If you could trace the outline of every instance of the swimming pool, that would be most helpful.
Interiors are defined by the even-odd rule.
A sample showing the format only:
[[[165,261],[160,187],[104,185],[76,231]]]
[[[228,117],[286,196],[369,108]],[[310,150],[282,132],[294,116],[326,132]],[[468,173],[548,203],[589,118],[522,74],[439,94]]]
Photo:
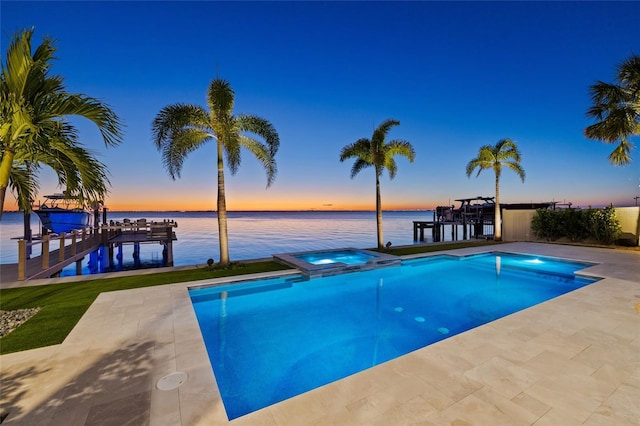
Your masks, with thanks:
[[[574,272],[591,265],[585,263],[503,253],[491,253],[466,257],[438,256],[403,261],[401,266],[307,280],[300,275],[211,288],[191,289],[190,294],[229,420],[235,418],[379,364],[441,340],[592,283],[597,280],[578,276]]]

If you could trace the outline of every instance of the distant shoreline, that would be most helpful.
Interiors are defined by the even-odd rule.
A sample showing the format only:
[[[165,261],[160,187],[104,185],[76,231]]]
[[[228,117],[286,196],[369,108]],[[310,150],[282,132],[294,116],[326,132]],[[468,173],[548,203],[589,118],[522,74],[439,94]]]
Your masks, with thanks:
[[[301,209],[299,210],[227,210],[227,213],[298,213],[302,212],[306,213],[315,212],[321,213],[328,212],[376,212],[372,209],[356,210],[347,209],[343,210],[335,209],[336,210],[327,209]],[[217,213],[217,210],[115,210],[107,209],[108,213]],[[395,209],[383,210],[383,212],[418,212],[433,211],[433,208],[426,208],[424,209]],[[6,211],[3,213],[22,213],[21,211],[15,210]]]

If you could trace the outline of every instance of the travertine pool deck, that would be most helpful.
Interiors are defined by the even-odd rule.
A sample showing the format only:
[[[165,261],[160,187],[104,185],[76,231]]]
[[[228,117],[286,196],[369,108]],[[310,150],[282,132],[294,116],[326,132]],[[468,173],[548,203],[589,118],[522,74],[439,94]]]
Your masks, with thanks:
[[[512,243],[494,247],[477,247],[446,252],[450,254],[466,254],[495,250],[551,256],[599,263],[582,272],[605,278],[596,283],[432,345],[373,368],[228,422],[187,291],[191,282],[101,294],[62,344],[33,350],[0,356],[1,380],[0,389],[1,413],[9,413],[2,425],[407,425],[640,425],[640,252],[534,243]],[[187,372],[188,380],[178,388],[167,392],[156,388],[157,380],[174,371]]]

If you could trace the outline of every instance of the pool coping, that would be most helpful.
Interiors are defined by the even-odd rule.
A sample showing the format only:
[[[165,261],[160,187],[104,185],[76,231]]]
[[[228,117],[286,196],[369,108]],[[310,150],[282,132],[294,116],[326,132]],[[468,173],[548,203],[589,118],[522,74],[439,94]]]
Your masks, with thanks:
[[[188,294],[188,288],[200,284],[229,284],[229,278],[197,283],[182,283],[100,294],[63,344],[1,356],[3,388],[2,407],[10,412],[5,424],[94,424],[99,422],[184,425],[205,424],[405,424],[415,422],[432,425],[466,421],[470,424],[634,424],[640,416],[640,407],[630,402],[640,400],[640,379],[637,374],[640,349],[637,304],[640,299],[640,252],[531,243],[502,244],[500,251],[523,254],[535,254],[598,263],[587,270],[603,280],[567,294],[442,341],[370,369],[228,422]],[[170,391],[160,391],[155,384],[165,375],[179,371],[187,373],[187,382]],[[495,251],[495,247],[476,247],[445,252],[458,255]],[[251,279],[281,275],[281,273],[255,274]]]

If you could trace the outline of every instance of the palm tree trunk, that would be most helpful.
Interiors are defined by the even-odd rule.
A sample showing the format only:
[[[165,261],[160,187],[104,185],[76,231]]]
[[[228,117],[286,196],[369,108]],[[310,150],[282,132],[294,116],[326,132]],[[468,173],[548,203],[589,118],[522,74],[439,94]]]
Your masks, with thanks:
[[[217,149],[218,183],[217,206],[217,211],[219,234],[220,260],[220,264],[225,265],[229,263],[228,237],[227,228],[227,220],[226,201],[224,181],[223,145],[219,140],[217,143]]]
[[[377,235],[377,244],[379,249],[383,248],[384,245],[383,240],[383,233],[382,214],[381,197],[380,188],[379,175],[376,171],[376,213]]]
[[[4,204],[6,192],[9,182],[9,178],[13,162],[14,154],[11,150],[5,150],[0,165],[0,218],[1,220],[4,209]]]
[[[496,174],[495,183],[495,192],[496,196],[495,201],[494,227],[494,241],[502,241],[501,228],[501,216],[499,196],[499,176],[500,175]]]
[[[2,216],[4,208],[4,203],[7,186],[1,186],[0,189],[0,221],[2,218]]]

